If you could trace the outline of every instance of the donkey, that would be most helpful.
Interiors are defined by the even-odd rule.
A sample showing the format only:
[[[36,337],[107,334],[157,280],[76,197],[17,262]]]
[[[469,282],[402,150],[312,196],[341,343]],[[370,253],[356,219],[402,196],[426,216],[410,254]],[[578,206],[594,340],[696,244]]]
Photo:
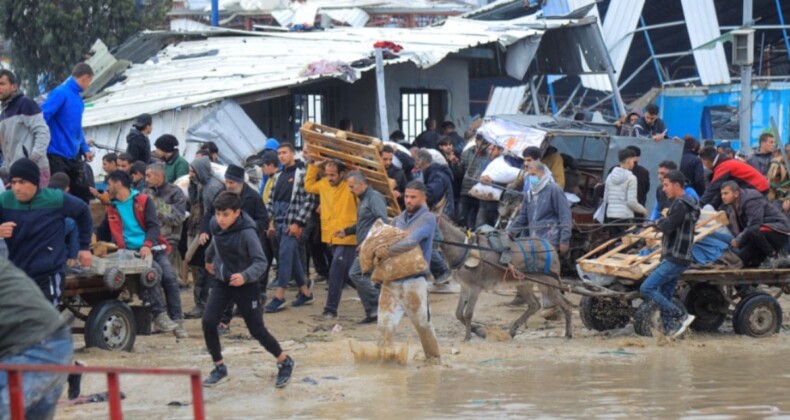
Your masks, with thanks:
[[[527,310],[509,326],[509,334],[514,337],[519,327],[525,324],[531,315],[540,310],[542,306],[533,291],[533,283],[530,279],[537,283],[542,294],[550,301],[559,306],[565,317],[565,338],[572,338],[572,303],[564,297],[558,288],[550,287],[540,283],[559,284],[560,274],[560,262],[559,255],[553,247],[541,239],[531,238],[519,239],[521,247],[514,240],[511,246],[511,265],[521,272],[526,281],[522,281],[514,277],[509,268],[500,264],[500,254],[493,250],[480,250],[479,265],[465,264],[471,255],[470,248],[446,243],[450,242],[464,244],[466,237],[465,231],[454,225],[448,217],[442,215],[438,217],[440,248],[447,262],[454,271],[454,277],[461,285],[461,292],[456,310],[456,318],[466,326],[465,342],[470,340],[473,332],[485,339],[483,332],[477,327],[472,325],[474,309],[482,290],[491,290],[500,283],[512,281],[516,284],[516,288],[528,305]],[[481,248],[491,248],[484,234],[476,233],[477,245]]]

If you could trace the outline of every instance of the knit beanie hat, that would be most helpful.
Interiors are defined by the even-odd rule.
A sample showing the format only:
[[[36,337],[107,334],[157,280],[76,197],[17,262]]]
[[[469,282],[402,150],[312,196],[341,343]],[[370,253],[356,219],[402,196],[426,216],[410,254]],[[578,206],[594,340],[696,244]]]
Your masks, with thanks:
[[[21,158],[12,164],[9,173],[9,179],[19,178],[29,182],[38,186],[40,182],[40,171],[38,165],[33,161],[27,158]]]
[[[173,153],[178,146],[178,141],[174,135],[168,134],[164,134],[158,138],[155,142],[155,147],[167,153]]]
[[[245,172],[244,169],[236,165],[229,165],[225,173],[225,179],[228,180],[234,181],[239,183],[243,183],[244,181]]]

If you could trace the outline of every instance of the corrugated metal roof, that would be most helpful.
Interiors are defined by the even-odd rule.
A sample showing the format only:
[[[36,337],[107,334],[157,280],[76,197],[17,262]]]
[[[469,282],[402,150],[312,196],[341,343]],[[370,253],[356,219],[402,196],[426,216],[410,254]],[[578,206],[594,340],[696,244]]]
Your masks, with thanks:
[[[369,15],[361,9],[357,8],[347,8],[343,9],[328,9],[324,12],[333,20],[347,24],[352,27],[363,27],[370,19]]]
[[[319,32],[293,33],[257,33],[244,36],[225,36],[182,42],[167,47],[156,56],[142,64],[132,65],[124,74],[125,80],[105,89],[99,97],[87,103],[83,124],[88,127],[131,119],[142,113],[152,114],[181,107],[215,102],[221,99],[297,85],[312,79],[326,78],[331,76],[300,76],[301,71],[309,64],[321,60],[352,62],[370,56],[374,42],[385,40],[395,42],[405,47],[398,59],[387,60],[386,64],[412,62],[421,69],[433,66],[450,54],[474,46],[495,43],[506,46],[526,37],[543,34],[541,30],[505,22],[485,22],[451,18],[441,26],[416,29],[386,28],[342,28]],[[547,21],[548,25],[562,26],[568,22]],[[373,65],[356,71],[370,70]],[[205,54],[216,51],[214,55]]]
[[[485,116],[500,115],[518,114],[520,106],[524,101],[527,86],[523,85],[522,86],[508,87],[495,87],[487,107]]]
[[[716,10],[713,0],[681,0],[688,32],[692,48],[695,48],[721,36]],[[700,49],[693,52],[697,68],[702,84],[709,85],[729,84],[731,81],[725,54],[722,43],[717,43],[713,49]]]
[[[475,9],[462,15],[462,17],[467,18],[474,18],[480,15],[515,4],[516,2],[523,6],[524,0],[496,0],[484,6]]]

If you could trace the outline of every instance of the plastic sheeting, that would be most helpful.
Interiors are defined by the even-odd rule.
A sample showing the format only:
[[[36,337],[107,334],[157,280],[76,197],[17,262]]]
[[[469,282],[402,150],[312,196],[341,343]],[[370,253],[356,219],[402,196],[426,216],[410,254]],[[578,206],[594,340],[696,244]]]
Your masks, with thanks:
[[[494,117],[488,119],[484,125],[478,130],[478,134],[482,134],[486,141],[505,149],[505,153],[513,156],[521,158],[523,151],[529,146],[541,147],[543,141],[546,135],[545,131],[516,124],[512,122]]]
[[[255,124],[234,100],[225,100],[217,109],[211,112],[187,131],[187,142],[195,142],[202,143],[213,140],[218,146],[221,159],[226,162],[242,162],[262,149],[267,137]]]

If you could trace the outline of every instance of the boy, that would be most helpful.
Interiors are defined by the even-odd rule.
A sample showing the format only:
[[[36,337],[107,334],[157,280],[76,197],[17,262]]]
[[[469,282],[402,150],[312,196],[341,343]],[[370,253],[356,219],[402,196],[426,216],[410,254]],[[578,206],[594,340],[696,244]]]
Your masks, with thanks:
[[[134,162],[133,157],[128,153],[124,152],[117,155],[117,169],[125,172],[130,173],[131,166]]]
[[[278,342],[265,328],[260,298],[259,282],[268,264],[262,249],[255,222],[247,215],[241,212],[241,201],[238,195],[225,191],[218,195],[213,204],[215,214],[210,223],[210,231],[213,239],[206,251],[206,270],[216,277],[216,282],[210,293],[203,316],[202,324],[206,345],[215,365],[209,376],[203,383],[207,388],[228,380],[228,373],[222,356],[217,326],[226,307],[231,303],[235,303],[242,315],[251,335],[256,338],[267,351],[277,358],[278,372],[276,383],[277,388],[284,388],[290,380],[296,362],[282,351]]]

